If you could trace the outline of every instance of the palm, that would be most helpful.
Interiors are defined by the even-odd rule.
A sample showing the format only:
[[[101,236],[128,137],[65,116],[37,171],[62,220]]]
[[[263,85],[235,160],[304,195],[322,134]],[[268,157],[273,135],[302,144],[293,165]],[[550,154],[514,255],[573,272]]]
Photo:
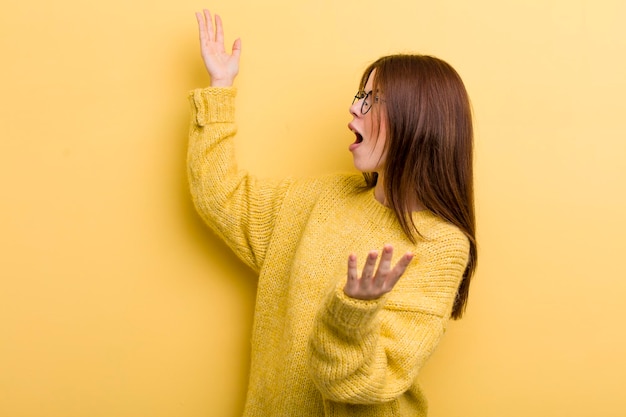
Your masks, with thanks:
[[[232,54],[227,53],[224,46],[224,37],[221,19],[217,14],[215,17],[215,28],[213,25],[213,20],[209,10],[204,10],[204,14],[196,13],[199,28],[201,51],[206,68],[211,78],[211,84],[214,86],[226,86],[231,85],[239,70],[239,60],[241,49],[241,43],[239,39],[234,42],[233,47]]]

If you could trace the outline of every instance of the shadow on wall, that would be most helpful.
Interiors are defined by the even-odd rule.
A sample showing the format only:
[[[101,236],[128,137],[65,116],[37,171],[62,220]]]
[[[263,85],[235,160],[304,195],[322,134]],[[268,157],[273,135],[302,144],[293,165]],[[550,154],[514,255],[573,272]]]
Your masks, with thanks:
[[[186,165],[187,145],[187,134],[189,126],[189,116],[187,108],[179,118],[177,132],[181,132],[175,152],[176,163],[175,168],[175,182],[177,199],[179,203],[176,210],[183,236],[190,246],[196,250],[201,258],[206,259],[206,274],[200,274],[198,285],[205,288],[215,285],[220,287],[217,292],[226,290],[240,300],[244,310],[238,317],[234,325],[242,340],[247,341],[251,339],[254,306],[258,278],[255,272],[242,262],[222,240],[213,233],[198,214],[193,203],[189,190]],[[250,357],[250,343],[245,343],[240,350],[245,353],[241,358],[239,363],[244,365],[239,366],[240,374],[236,379],[241,382],[231,403],[236,404],[232,417],[242,415],[246,396]],[[216,345],[220,343],[222,330],[216,329],[213,336]],[[223,331],[233,332],[233,328]]]

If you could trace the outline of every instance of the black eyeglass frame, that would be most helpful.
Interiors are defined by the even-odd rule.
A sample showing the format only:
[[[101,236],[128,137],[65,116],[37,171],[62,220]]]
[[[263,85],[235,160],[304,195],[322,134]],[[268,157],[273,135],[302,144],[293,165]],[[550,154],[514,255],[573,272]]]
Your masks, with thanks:
[[[372,106],[373,103],[368,103],[367,101],[368,97],[372,95],[372,91],[366,92],[362,90],[356,93],[353,100],[352,105],[359,100],[363,100],[360,110],[362,115],[366,114],[371,110]],[[374,97],[374,103],[378,102],[378,97]],[[365,108],[365,107],[367,103],[367,108]]]

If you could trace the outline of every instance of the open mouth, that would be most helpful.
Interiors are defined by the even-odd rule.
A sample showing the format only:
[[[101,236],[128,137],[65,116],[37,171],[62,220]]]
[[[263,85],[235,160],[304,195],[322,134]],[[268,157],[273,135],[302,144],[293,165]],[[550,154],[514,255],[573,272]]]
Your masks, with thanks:
[[[355,135],[355,140],[350,146],[350,151],[354,150],[357,146],[359,144],[363,142],[363,137],[359,131],[352,126],[351,122],[348,126],[349,130]]]

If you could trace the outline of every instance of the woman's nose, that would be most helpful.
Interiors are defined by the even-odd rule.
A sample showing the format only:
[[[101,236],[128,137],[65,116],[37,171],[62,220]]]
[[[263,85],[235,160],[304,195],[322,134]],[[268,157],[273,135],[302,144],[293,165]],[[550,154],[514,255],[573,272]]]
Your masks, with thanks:
[[[352,116],[357,117],[358,117],[360,113],[359,110],[360,100],[355,100],[349,108],[349,111]]]

